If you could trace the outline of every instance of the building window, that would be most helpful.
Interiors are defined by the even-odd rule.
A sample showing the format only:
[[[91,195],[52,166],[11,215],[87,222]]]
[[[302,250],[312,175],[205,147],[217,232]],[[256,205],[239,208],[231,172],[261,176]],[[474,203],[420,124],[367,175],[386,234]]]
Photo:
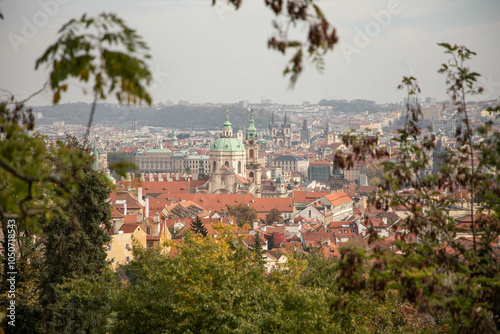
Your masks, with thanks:
[[[130,249],[129,244],[126,244],[126,250],[129,250]]]
[[[249,151],[249,158],[254,158],[254,151],[255,150],[251,149]]]
[[[339,234],[342,234],[342,230],[340,229],[338,230]]]
[[[147,247],[147,249],[151,249],[153,246],[153,242],[148,242]]]
[[[241,161],[238,161],[238,173],[241,174]]]
[[[151,233],[151,228],[150,227],[146,227],[146,232],[149,236]]]
[[[353,229],[351,230],[352,234],[355,234],[355,232],[356,234],[355,229]]]
[[[129,258],[127,255],[126,260],[127,264],[128,263],[130,259]]]
[[[250,172],[249,175],[249,177],[253,178],[254,176],[253,172]]]
[[[111,251],[112,249],[112,245],[109,245],[108,247],[108,251]]]
[[[348,230],[344,230],[344,233],[347,234],[348,234]]]

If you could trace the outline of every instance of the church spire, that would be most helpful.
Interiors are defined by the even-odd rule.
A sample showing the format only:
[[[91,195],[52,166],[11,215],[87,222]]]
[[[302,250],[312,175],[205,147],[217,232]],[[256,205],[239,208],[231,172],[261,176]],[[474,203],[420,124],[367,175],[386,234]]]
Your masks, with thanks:
[[[246,133],[246,138],[257,138],[257,131],[255,127],[253,116],[253,111],[251,108],[251,112],[249,126]]]

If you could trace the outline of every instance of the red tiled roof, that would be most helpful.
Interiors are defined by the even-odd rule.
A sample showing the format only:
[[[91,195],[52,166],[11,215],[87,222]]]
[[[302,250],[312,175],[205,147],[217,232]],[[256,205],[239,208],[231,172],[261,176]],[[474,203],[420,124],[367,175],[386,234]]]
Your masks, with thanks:
[[[180,201],[185,200],[189,200],[208,211],[215,212],[220,212],[227,211],[226,204],[231,206],[241,204],[247,204],[253,200],[254,196],[251,194],[217,194],[195,193],[179,193],[175,194],[163,194],[158,197],[173,201],[173,200]]]
[[[137,222],[137,216],[135,215],[125,215],[124,218],[124,224],[136,224]]]
[[[268,213],[274,208],[278,209],[281,212],[293,212],[293,198],[255,198],[253,203],[250,203],[250,207],[255,208],[258,213]]]
[[[209,215],[209,212],[192,201],[188,200],[186,201],[178,202],[170,205],[166,207],[166,210],[171,213],[174,217],[176,216],[180,218],[188,217],[192,217],[195,215],[199,217],[204,217]]]
[[[244,185],[248,184],[248,180],[244,178],[236,173],[234,173],[235,178],[238,183]]]
[[[371,217],[373,218],[368,218],[368,222],[370,225],[370,223],[375,227],[386,228],[389,226],[383,222],[382,218],[377,218]]]
[[[133,233],[139,226],[136,224],[123,224],[120,229],[119,231],[122,231],[124,233]]]
[[[171,178],[173,178],[173,182],[166,181],[166,174],[163,174],[163,181],[158,181],[158,175],[155,173],[153,177],[154,181],[149,181],[149,177],[147,174],[145,177],[145,181],[140,182],[136,180],[132,181],[125,181],[120,183],[126,186],[131,185],[135,187],[142,187],[143,196],[144,195],[152,193],[156,194],[179,193],[187,193],[189,187],[189,192],[195,192],[196,186],[201,186],[206,183],[208,179],[196,180],[186,180],[182,177],[180,177],[179,181],[175,181],[175,175],[171,174]]]
[[[125,191],[120,191],[116,192],[114,191],[110,193],[109,197],[112,201],[111,205],[115,205],[116,201],[118,200],[122,201],[125,200],[127,205],[127,209],[142,209],[143,207],[131,194]]]
[[[377,190],[377,187],[375,186],[362,186],[358,188],[357,192],[360,193],[364,193],[369,194]]]
[[[115,207],[112,207],[112,218],[123,218],[124,216],[123,214],[118,211],[117,211]]]
[[[338,190],[324,196],[326,199],[332,203],[332,205],[337,206],[346,203],[351,202],[352,200],[346,193],[340,190]]]
[[[328,192],[312,192],[296,190],[293,194],[293,198],[295,203],[310,203],[314,201],[319,198],[324,197],[322,196],[328,195]]]

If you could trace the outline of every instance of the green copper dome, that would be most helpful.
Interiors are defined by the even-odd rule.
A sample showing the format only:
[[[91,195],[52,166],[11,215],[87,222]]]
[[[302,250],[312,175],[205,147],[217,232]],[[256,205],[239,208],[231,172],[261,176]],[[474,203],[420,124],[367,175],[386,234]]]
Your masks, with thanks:
[[[276,184],[284,184],[285,182],[285,181],[280,173],[278,177],[276,180]]]
[[[215,142],[210,145],[210,152],[245,152],[245,148],[243,144],[237,139],[233,137],[221,137],[217,139],[216,138]]]

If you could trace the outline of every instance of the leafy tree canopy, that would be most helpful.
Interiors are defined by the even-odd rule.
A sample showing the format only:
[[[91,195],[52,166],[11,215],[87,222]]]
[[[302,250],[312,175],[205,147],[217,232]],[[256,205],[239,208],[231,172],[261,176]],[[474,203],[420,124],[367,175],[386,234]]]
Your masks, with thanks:
[[[265,224],[267,225],[271,225],[275,223],[280,223],[282,220],[281,212],[276,208],[274,208],[266,215],[265,220]]]
[[[238,226],[241,227],[247,224],[253,227],[253,222],[257,221],[257,212],[255,208],[243,204],[239,204],[233,206],[227,205],[228,211],[228,215],[236,217]]]

